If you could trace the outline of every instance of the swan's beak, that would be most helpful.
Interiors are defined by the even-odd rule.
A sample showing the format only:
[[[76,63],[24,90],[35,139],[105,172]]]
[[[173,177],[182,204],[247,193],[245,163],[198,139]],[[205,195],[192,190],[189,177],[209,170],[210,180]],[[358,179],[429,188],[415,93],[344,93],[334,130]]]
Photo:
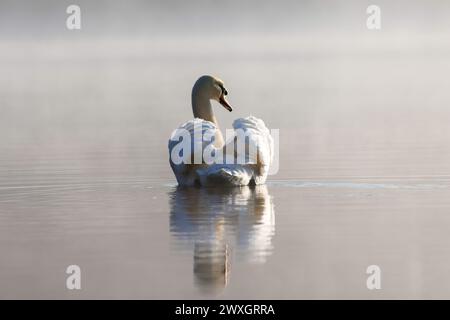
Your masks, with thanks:
[[[219,99],[220,104],[229,111],[232,112],[232,110],[233,110],[231,106],[225,98],[223,94]]]

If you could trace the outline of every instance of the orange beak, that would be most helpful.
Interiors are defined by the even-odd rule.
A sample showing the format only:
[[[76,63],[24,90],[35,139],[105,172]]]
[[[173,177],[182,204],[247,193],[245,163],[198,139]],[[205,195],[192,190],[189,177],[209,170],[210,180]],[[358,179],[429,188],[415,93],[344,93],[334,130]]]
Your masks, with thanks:
[[[225,98],[223,94],[219,99],[220,104],[229,111],[232,112],[232,110],[233,110],[231,106]]]

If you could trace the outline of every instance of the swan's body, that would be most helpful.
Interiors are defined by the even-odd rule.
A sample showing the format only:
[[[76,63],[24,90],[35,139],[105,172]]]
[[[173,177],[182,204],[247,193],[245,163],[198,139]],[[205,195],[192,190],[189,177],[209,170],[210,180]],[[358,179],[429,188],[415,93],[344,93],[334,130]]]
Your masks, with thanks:
[[[245,150],[239,147],[236,136],[232,137],[225,143],[216,118],[213,113],[210,99],[216,100],[231,112],[231,107],[225,99],[227,93],[222,81],[210,76],[202,76],[195,84],[192,93],[192,105],[195,118],[185,123],[173,132],[169,142],[169,154],[171,155],[179,141],[177,137],[179,132],[189,132],[192,154],[197,146],[201,148],[201,162],[191,161],[176,163],[170,159],[170,163],[179,185],[186,186],[200,185],[205,186],[215,185],[232,186],[240,186],[252,184],[261,184],[265,182],[273,155],[273,140],[268,129],[262,120],[252,116],[238,119],[233,122],[233,128],[246,135]],[[215,155],[219,153],[223,153],[223,159],[229,160],[210,163],[203,158],[203,153],[207,147],[210,154]],[[251,146],[256,148],[254,153],[247,152]],[[212,140],[208,141],[204,137],[209,134]],[[237,160],[245,158],[245,162]],[[190,158],[194,160],[193,153]]]

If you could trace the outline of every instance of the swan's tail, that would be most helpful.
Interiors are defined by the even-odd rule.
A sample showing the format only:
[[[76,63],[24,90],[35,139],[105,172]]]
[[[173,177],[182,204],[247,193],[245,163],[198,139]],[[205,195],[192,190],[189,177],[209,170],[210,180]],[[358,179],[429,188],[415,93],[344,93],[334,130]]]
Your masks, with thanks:
[[[240,186],[249,184],[253,174],[253,170],[247,166],[241,165],[221,165],[217,164],[208,167],[196,170],[200,179],[201,185],[206,186],[212,186],[216,185],[227,186]]]

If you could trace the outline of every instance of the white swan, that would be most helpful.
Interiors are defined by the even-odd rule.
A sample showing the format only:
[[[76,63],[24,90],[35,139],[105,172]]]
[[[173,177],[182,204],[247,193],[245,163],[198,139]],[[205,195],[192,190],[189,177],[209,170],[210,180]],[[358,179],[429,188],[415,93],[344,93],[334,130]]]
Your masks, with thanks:
[[[212,109],[211,100],[215,100],[231,112],[232,108],[225,98],[228,93],[224,86],[223,80],[207,75],[199,78],[192,89],[192,106],[194,119],[185,123],[173,132],[168,142],[170,163],[179,185],[184,186],[200,185],[205,186],[213,185],[238,186],[253,184],[257,185],[265,182],[273,156],[273,140],[268,129],[262,120],[252,116],[238,119],[233,122],[233,127],[235,131],[239,130],[246,135],[248,140],[245,140],[245,151],[238,145],[237,134],[225,143]],[[177,162],[172,159],[173,154],[178,152],[177,146],[180,142],[180,132],[189,132],[191,155],[183,155],[192,161]],[[223,154],[223,161],[210,163],[204,159],[203,153],[208,147],[211,155]],[[194,149],[200,144],[200,161],[194,161]],[[208,133],[213,137],[210,141],[204,138]],[[238,162],[245,157],[245,162]],[[252,154],[249,149],[257,151]]]

